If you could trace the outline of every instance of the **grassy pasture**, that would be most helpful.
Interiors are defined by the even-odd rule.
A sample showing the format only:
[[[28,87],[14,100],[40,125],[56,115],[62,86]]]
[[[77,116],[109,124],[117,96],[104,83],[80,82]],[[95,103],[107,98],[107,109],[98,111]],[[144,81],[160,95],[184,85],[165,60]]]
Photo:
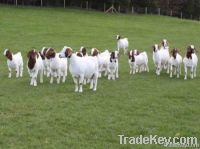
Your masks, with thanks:
[[[184,81],[182,75],[180,79],[169,79],[168,75],[163,72],[158,78],[155,74],[152,58],[152,52],[151,48],[154,43],[159,43],[162,38],[167,38],[170,43],[170,47],[176,47],[180,49],[182,55],[184,55],[186,46],[193,43],[198,49],[200,46],[200,38],[199,36],[200,26],[199,22],[178,19],[168,17],[149,15],[117,15],[68,9],[23,7],[11,7],[0,4],[0,50],[1,48],[0,60],[0,149],[33,149],[40,148],[49,149],[54,148],[59,149],[63,148],[74,149],[133,149],[137,148],[146,149],[159,149],[164,147],[160,145],[119,145],[119,134],[124,134],[128,136],[151,135],[149,134],[169,137],[180,136],[194,136],[198,137],[200,143],[200,95],[199,78],[200,72],[197,68],[197,79]],[[49,84],[49,79],[45,78],[43,84],[38,84],[38,88],[29,86],[29,78],[26,67],[26,54],[29,49],[33,47],[40,50],[44,46],[56,48],[58,52],[64,45],[71,46],[76,52],[81,46],[92,47],[96,47],[102,50],[107,49],[114,50],[116,47],[115,34],[120,34],[129,38],[130,49],[135,48],[148,51],[150,72],[148,73],[137,74],[133,76],[129,75],[129,67],[127,61],[127,56],[120,55],[120,78],[115,81],[108,81],[105,77],[100,79],[99,78],[97,91],[93,92],[89,90],[89,86],[84,86],[82,94],[74,93],[74,85],[69,73],[66,84],[54,85]],[[4,48],[11,48],[14,52],[19,51],[23,52],[24,62],[24,77],[19,79],[8,79],[6,60],[3,55]]]

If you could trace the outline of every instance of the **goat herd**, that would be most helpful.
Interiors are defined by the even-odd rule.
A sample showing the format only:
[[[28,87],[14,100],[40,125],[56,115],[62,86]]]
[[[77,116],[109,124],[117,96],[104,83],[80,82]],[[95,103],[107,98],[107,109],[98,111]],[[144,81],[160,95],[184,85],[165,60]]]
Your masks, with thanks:
[[[75,92],[83,92],[82,85],[85,84],[90,83],[90,89],[96,92],[97,86],[97,80],[101,77],[103,72],[105,76],[108,75],[108,80],[112,79],[114,80],[119,77],[118,70],[119,69],[118,64],[119,66],[118,58],[120,49],[124,49],[124,54],[128,53],[128,61],[130,68],[130,74],[134,74],[138,72],[149,71],[148,62],[148,57],[146,52],[139,52],[137,49],[128,51],[128,38],[122,38],[117,34],[117,50],[112,52],[105,50],[104,52],[100,52],[97,48],[92,48],[90,57],[87,53],[86,48],[81,47],[79,52],[74,53],[71,47],[64,46],[60,53],[56,53],[56,52],[53,48],[49,48],[43,47],[39,53],[34,49],[30,50],[27,55],[28,60],[27,64],[28,72],[31,78],[30,85],[37,86],[37,78],[40,74],[40,83],[44,82],[43,81],[43,74],[50,78],[50,83],[53,83],[55,77],[58,84],[60,83],[60,78],[64,83],[67,76],[68,64],[67,57],[69,60],[69,70],[72,76],[73,80],[75,84]],[[185,75],[184,79],[187,80],[187,69],[190,68],[190,76],[192,80],[196,75],[196,71],[198,60],[195,47],[192,45],[188,46],[185,57],[183,59],[179,53],[178,49],[174,48],[170,55],[168,42],[166,39],[162,39],[161,45],[155,44],[153,47],[153,61],[155,65],[156,70],[156,74],[159,76],[162,69],[167,69],[167,73],[169,73],[171,79],[172,74],[177,75],[177,78],[179,78],[181,71],[181,67],[182,61],[184,65]],[[11,78],[11,70],[15,69],[17,78],[23,76],[23,59],[20,51],[14,55],[9,49],[5,49],[4,56],[6,56],[9,73],[8,77]]]

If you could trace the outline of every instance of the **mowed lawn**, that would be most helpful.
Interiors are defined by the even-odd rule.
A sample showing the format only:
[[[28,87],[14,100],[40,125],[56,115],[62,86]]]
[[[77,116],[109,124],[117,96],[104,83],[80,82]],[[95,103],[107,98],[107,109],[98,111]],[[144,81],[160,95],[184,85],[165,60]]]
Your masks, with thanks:
[[[0,5],[0,98],[0,149],[126,149],[150,149],[148,148],[157,149],[166,148],[161,145],[119,145],[119,134],[123,134],[127,136],[137,136],[141,135],[145,136],[154,135],[169,137],[193,136],[198,138],[200,143],[200,68],[197,69],[197,79],[184,81],[183,76],[183,70],[181,79],[171,78],[163,71],[160,76],[155,76],[155,69],[152,60],[152,45],[156,43],[160,43],[161,39],[165,38],[169,40],[171,48],[175,47],[180,49],[182,56],[185,54],[186,48],[189,44],[193,44],[200,50],[200,24],[199,22],[161,16],[147,15],[134,15],[106,14],[97,12],[55,8],[13,7]],[[116,33],[129,38],[129,49],[135,49],[148,51],[150,72],[133,75],[129,75],[128,57],[122,54],[119,59],[120,67],[119,72],[120,78],[115,81],[109,81],[104,77],[98,80],[98,86],[96,92],[89,90],[89,85],[83,87],[83,93],[74,93],[74,85],[70,73],[68,73],[66,84],[50,84],[48,78],[44,77],[44,83],[34,87],[29,86],[30,80],[27,71],[26,64],[27,60],[26,55],[28,50],[35,48],[39,50],[44,46],[54,48],[59,52],[65,45],[70,46],[77,52],[81,46],[86,46],[89,52],[92,47],[98,48],[102,51],[106,49],[112,50],[116,50]],[[17,79],[15,77],[8,79],[8,72],[6,64],[6,60],[2,53],[5,48],[10,48],[14,52],[21,51],[24,59],[24,77]]]

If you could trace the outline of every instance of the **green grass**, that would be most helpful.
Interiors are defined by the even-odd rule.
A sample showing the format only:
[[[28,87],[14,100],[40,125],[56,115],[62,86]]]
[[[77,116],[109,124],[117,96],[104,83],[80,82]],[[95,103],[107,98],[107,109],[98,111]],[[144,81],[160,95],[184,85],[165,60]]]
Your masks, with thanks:
[[[165,147],[158,145],[120,145],[118,135],[123,134],[130,136],[149,135],[168,136],[173,137],[178,134],[181,136],[194,136],[198,137],[200,143],[200,121],[199,117],[200,95],[199,78],[200,72],[198,68],[197,79],[184,81],[182,75],[180,79],[169,79],[169,76],[163,72],[159,77],[156,76],[152,60],[152,50],[151,48],[154,43],[159,43],[161,39],[166,38],[170,41],[170,47],[178,47],[184,56],[186,46],[193,43],[198,49],[200,46],[200,41],[199,34],[200,26],[199,22],[178,19],[168,17],[149,15],[119,15],[69,9],[47,8],[19,7],[11,7],[0,4],[0,47],[1,51],[0,58],[1,62],[0,71],[0,149],[53,149],[51,148],[60,149],[64,148],[73,149],[133,149],[137,148],[146,149],[160,149]],[[120,78],[115,81],[109,81],[105,78],[99,79],[97,91],[93,92],[89,90],[89,86],[84,86],[82,94],[74,93],[74,85],[69,73],[66,84],[54,85],[49,84],[49,79],[45,78],[44,83],[34,87],[29,86],[29,77],[25,66],[24,77],[19,79],[14,78],[10,79],[7,78],[8,73],[5,59],[2,53],[5,48],[10,48],[15,52],[20,50],[23,54],[25,64],[27,60],[26,55],[27,51],[33,47],[40,50],[44,46],[53,47],[59,51],[65,45],[71,46],[76,52],[81,46],[92,47],[96,47],[102,50],[106,49],[113,50],[116,48],[115,34],[120,34],[129,38],[130,49],[135,48],[148,51],[150,72],[133,75],[129,75],[129,68],[126,56],[120,55]]]

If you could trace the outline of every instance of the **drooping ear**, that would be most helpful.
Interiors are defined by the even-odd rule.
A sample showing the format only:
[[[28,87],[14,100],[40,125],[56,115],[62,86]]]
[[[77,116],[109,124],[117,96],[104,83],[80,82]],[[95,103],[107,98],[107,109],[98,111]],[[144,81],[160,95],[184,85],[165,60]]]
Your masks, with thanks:
[[[162,39],[161,43],[162,47],[164,45],[164,41]]]
[[[131,59],[132,57],[131,62],[135,62],[135,58],[133,52],[131,57]]]
[[[42,51],[39,51],[39,54],[43,60],[45,59],[44,55],[40,52]]]
[[[73,52],[73,51],[70,47],[69,49],[69,55],[71,56]]]
[[[96,48],[93,48],[92,52],[93,50],[92,56],[97,56],[98,54],[98,50]]]
[[[47,52],[48,48],[44,48],[42,52],[41,50],[43,56],[45,56],[46,52]]]
[[[82,53],[78,52],[75,54],[79,57],[83,57]]]
[[[65,49],[65,55],[66,57],[70,57],[72,54],[72,49],[68,47],[68,48]]]
[[[52,47],[49,51],[49,56],[51,57],[55,57],[55,53],[56,54],[54,49]]]

